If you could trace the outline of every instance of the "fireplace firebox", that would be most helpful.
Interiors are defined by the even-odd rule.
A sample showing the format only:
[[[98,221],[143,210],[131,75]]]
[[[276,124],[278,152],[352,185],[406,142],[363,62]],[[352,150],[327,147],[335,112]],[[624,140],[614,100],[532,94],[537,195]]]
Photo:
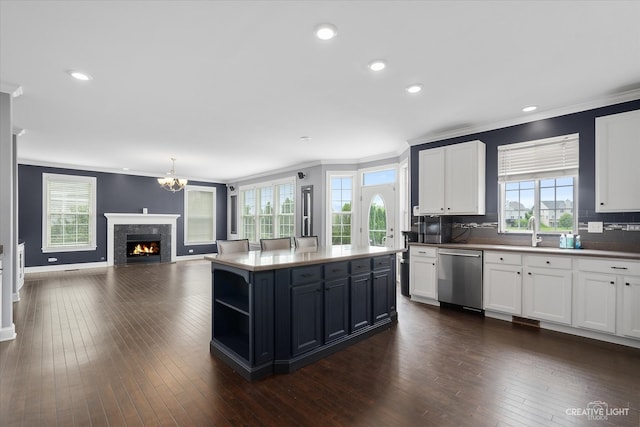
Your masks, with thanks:
[[[161,262],[161,234],[128,234],[126,237],[126,263],[157,263]]]

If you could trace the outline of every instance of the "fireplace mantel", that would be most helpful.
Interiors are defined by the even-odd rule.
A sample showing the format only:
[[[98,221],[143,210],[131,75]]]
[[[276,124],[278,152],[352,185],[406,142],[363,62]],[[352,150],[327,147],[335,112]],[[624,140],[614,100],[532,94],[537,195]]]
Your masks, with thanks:
[[[162,225],[167,224],[171,226],[171,262],[175,262],[176,258],[177,229],[177,219],[181,214],[155,214],[133,213],[105,213],[104,215],[107,219],[107,266],[114,266],[114,225],[125,225],[132,224],[136,225],[145,224],[153,224]]]

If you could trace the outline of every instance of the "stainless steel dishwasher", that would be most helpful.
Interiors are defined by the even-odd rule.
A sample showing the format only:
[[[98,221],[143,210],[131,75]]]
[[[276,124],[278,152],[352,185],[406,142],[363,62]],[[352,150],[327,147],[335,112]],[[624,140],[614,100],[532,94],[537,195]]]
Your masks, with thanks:
[[[482,268],[483,264],[482,259],[482,251],[467,250],[459,249],[439,249],[438,254],[438,301],[453,304],[476,310],[482,310],[482,280],[483,275]]]

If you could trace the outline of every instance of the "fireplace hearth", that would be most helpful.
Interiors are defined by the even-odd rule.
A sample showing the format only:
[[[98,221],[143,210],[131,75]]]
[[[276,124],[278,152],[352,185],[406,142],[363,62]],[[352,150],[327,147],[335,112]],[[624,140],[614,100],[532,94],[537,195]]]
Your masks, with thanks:
[[[157,263],[161,262],[161,234],[129,234],[126,238],[126,264],[137,263]]]

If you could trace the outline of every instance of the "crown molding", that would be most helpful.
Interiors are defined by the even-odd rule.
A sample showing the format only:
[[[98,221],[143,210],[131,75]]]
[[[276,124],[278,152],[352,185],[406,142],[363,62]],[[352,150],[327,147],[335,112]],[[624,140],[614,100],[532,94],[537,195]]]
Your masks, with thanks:
[[[476,125],[433,134],[426,134],[420,137],[414,138],[407,141],[410,146],[434,142],[448,139],[507,127],[551,118],[584,111],[616,104],[640,99],[640,89],[634,89],[609,96],[596,98],[577,104],[547,110],[517,118],[513,118],[494,122]]]
[[[18,164],[23,165],[46,167],[54,168],[67,169],[81,171],[107,173],[125,175],[149,177],[156,178],[164,176],[164,173],[152,173],[143,171],[129,170],[125,170],[114,168],[110,168],[91,166],[78,165],[43,161],[27,159],[18,157]],[[187,176],[180,174],[180,178],[184,178],[190,181],[194,181],[205,182],[215,184],[224,184],[224,180],[215,180],[210,178],[206,178],[191,176]]]

